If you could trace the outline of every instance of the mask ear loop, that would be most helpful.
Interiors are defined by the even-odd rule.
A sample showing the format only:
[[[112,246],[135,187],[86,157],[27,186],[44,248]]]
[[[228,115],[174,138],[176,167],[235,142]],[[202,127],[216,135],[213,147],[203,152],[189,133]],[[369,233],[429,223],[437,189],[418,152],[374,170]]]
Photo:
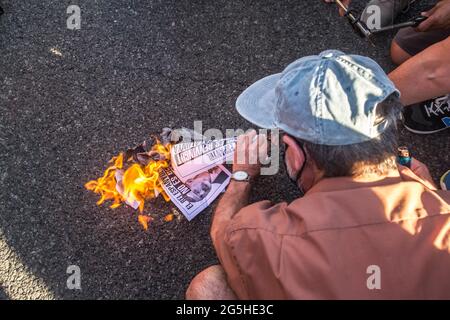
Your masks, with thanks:
[[[299,143],[297,143],[301,150],[304,156],[304,161],[296,177],[295,182],[299,187],[300,191],[304,196],[305,193],[305,191],[302,186],[300,182],[300,186],[298,182],[299,181],[302,175],[307,162],[307,154],[305,151],[304,146]]]
[[[304,196],[305,192],[302,186],[298,184],[298,182],[300,178],[303,173],[304,169],[306,166],[307,158],[307,154],[304,149],[303,145],[302,145],[296,141],[297,144],[302,152],[304,156],[304,161],[295,178],[293,178],[288,175],[290,180],[300,189],[300,191]],[[287,145],[284,147],[283,154],[283,162],[287,173],[286,153],[286,150],[288,146]]]

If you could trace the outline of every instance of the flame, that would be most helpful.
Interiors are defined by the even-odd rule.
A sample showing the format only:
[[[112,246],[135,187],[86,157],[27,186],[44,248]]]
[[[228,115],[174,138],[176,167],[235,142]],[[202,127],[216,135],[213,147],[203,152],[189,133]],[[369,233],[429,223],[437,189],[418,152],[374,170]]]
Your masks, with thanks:
[[[138,218],[139,223],[141,224],[144,229],[144,230],[148,230],[148,224],[153,220],[150,216],[144,215],[139,215]]]
[[[85,184],[85,188],[101,195],[101,198],[97,201],[97,205],[101,205],[104,201],[109,200],[113,200],[113,205],[112,203],[111,208],[117,208],[124,200],[116,188],[116,183],[115,176],[116,170],[123,168],[123,154],[121,153],[120,155],[111,159],[108,163],[113,163],[113,165],[107,168],[102,176],[96,180],[91,180]]]
[[[174,218],[174,214],[170,213],[171,214],[167,214],[164,218],[164,220],[165,222],[169,222],[173,220]]]
[[[118,192],[117,187],[116,173],[124,168],[124,161],[127,162],[131,159],[124,159],[124,153],[120,154],[109,161],[112,165],[107,168],[102,176],[96,180],[89,181],[85,184],[85,188],[101,195],[97,203],[98,206],[108,200],[112,200],[111,208],[118,208],[123,202],[132,203],[138,203],[139,212],[143,213],[145,201],[155,198],[161,193],[166,201],[170,201],[169,197],[164,191],[159,181],[159,173],[160,169],[168,167],[170,158],[170,144],[165,146],[158,141],[152,148],[151,152],[160,154],[159,160],[152,160],[145,166],[135,163],[128,167],[123,173],[122,180],[123,192]],[[146,230],[148,228],[148,224],[151,220],[150,216],[139,215],[138,220]]]

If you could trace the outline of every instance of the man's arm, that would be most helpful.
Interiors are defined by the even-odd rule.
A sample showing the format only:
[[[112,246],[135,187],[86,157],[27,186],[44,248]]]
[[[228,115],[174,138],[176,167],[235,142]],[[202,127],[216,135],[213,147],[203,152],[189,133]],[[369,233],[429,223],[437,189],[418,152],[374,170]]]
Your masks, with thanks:
[[[217,234],[225,228],[229,223],[234,215],[244,207],[248,204],[251,189],[250,182],[243,182],[231,181],[229,185],[227,190],[219,202],[214,214],[211,229],[211,236],[213,241],[217,238]]]
[[[420,102],[450,93],[450,36],[447,39],[435,44],[409,59],[389,74],[389,77],[394,83],[401,93],[401,100],[404,105],[409,105]]]
[[[254,130],[246,134],[238,137],[234,158],[233,168],[233,172],[240,171],[245,171],[249,176],[249,181],[231,181],[225,193],[219,202],[214,215],[211,228],[211,235],[214,245],[216,239],[221,238],[219,235],[227,227],[233,216],[248,204],[251,190],[251,185],[255,179],[260,175],[260,165],[258,157],[263,155],[267,148],[267,138],[263,135],[259,135],[259,137]]]
[[[420,53],[409,59],[389,74],[389,76],[401,93],[401,100],[404,105],[409,105],[438,97],[450,93],[450,36],[448,38],[431,46]],[[430,10],[421,14],[428,18],[417,27],[417,31],[425,31],[450,28],[450,0],[441,0]]]

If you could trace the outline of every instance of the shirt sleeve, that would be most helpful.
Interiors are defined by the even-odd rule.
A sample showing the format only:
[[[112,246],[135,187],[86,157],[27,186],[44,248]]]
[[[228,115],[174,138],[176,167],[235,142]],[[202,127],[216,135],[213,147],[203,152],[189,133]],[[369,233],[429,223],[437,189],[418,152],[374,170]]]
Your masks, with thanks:
[[[255,242],[260,237],[255,235],[260,228],[266,230],[270,227],[272,215],[279,212],[286,204],[284,203],[273,206],[270,201],[261,201],[242,208],[238,213],[236,213],[228,224],[220,226],[215,233],[211,235],[218,258],[227,275],[228,283],[233,290],[240,299],[253,299],[251,281],[248,276],[248,267],[249,263],[254,263],[252,250],[257,250],[261,244]]]

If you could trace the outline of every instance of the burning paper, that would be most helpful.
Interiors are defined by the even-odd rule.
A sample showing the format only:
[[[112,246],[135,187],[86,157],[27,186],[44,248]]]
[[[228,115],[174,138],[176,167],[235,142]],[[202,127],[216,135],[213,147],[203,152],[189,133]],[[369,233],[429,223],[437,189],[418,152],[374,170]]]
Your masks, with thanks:
[[[85,187],[101,196],[97,202],[98,206],[108,200],[113,200],[111,208],[116,208],[124,203],[135,209],[139,209],[138,221],[146,230],[153,218],[143,214],[145,201],[153,199],[161,194],[166,201],[172,201],[189,221],[210,205],[225,188],[229,182],[231,174],[222,164],[234,153],[235,138],[207,142],[199,141],[174,144],[173,130],[165,128],[159,138],[153,137],[138,146],[118,155],[110,160],[110,165],[105,171],[102,177],[88,182]],[[168,214],[162,219],[166,222],[173,221],[174,214]],[[171,155],[178,157],[176,161],[171,161]],[[171,153],[171,148],[175,148],[176,152]]]
[[[143,212],[145,201],[155,198],[162,193],[167,202],[169,199],[159,182],[159,169],[169,167],[170,155],[170,144],[164,145],[155,137],[149,142],[145,142],[139,146],[111,159],[112,165],[106,169],[102,177],[88,182],[84,186],[89,190],[102,195],[97,204],[99,205],[108,200],[113,200],[112,208],[116,208],[123,203],[129,204],[130,206]]]

